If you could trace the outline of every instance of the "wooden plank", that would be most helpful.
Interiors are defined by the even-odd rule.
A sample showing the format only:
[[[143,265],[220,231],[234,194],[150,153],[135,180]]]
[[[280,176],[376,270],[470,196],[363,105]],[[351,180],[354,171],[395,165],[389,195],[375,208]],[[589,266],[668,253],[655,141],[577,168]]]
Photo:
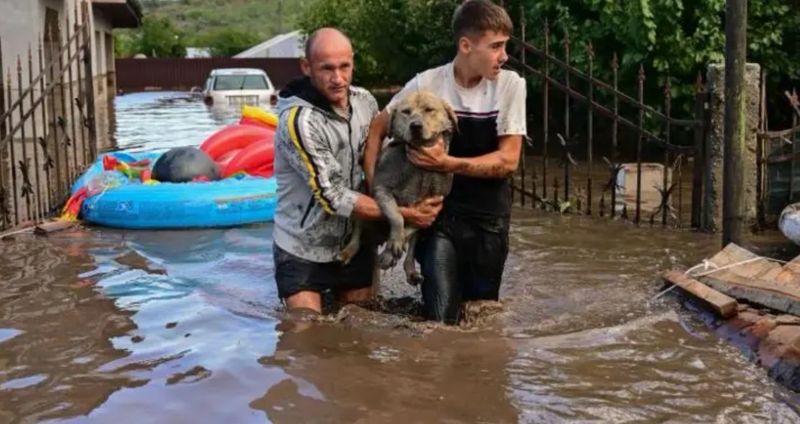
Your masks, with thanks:
[[[759,256],[733,243],[729,243],[725,248],[709,260],[718,267],[740,264],[712,275],[719,276],[724,274],[734,274],[750,278],[767,278],[766,276],[776,274],[782,270],[782,266],[766,259],[760,260],[753,260],[759,257]],[[750,260],[752,262],[741,263]]]
[[[800,273],[800,256],[796,257],[786,264],[782,267],[786,270],[789,270],[796,273]]]
[[[39,235],[46,235],[55,232],[64,230],[74,226],[79,222],[75,221],[57,220],[42,223],[34,227],[34,234]]]
[[[800,315],[800,292],[797,288],[797,284],[783,284],[778,282],[747,278],[735,275],[727,276],[723,280],[715,275],[711,275],[701,278],[704,283],[717,290],[737,299],[760,305],[791,314]]]
[[[701,282],[687,276],[681,271],[674,270],[664,274],[664,279],[678,286],[706,303],[719,315],[724,318],[728,318],[736,315],[738,308],[738,304],[736,300],[707,286]]]

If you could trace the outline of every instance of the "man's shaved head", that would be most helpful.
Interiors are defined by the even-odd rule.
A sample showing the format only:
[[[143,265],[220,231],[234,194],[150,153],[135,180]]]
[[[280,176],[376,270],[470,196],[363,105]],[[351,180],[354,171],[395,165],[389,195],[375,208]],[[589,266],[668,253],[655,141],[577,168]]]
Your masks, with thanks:
[[[306,57],[300,62],[303,73],[309,77],[313,85],[334,105],[344,109],[348,103],[349,89],[352,78],[353,66],[353,49],[350,40],[341,32],[334,28],[322,28],[313,32],[309,37],[306,43],[305,50]]]
[[[313,55],[320,49],[328,50],[333,49],[333,50],[348,49],[352,52],[352,44],[347,36],[337,29],[329,27],[324,27],[313,32],[308,38],[305,45],[305,56],[308,61],[313,61]]]

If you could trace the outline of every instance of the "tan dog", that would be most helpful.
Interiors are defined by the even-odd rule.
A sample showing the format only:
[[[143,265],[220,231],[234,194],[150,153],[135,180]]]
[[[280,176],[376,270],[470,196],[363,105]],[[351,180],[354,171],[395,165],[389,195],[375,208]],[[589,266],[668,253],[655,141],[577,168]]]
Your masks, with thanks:
[[[410,94],[398,103],[391,114],[389,135],[393,139],[382,151],[376,167],[371,194],[388,220],[391,227],[389,237],[379,259],[381,268],[387,269],[395,265],[404,252],[407,252],[404,263],[404,269],[409,283],[418,284],[422,281],[422,277],[416,270],[414,263],[413,252],[416,240],[416,228],[405,225],[398,206],[410,206],[428,197],[448,195],[452,185],[452,175],[418,168],[408,161],[406,155],[406,148],[418,149],[442,141],[447,152],[452,134],[457,128],[457,119],[453,110],[446,101],[427,91],[419,91]],[[352,238],[339,255],[345,264],[357,253],[360,247],[363,223],[355,222]]]

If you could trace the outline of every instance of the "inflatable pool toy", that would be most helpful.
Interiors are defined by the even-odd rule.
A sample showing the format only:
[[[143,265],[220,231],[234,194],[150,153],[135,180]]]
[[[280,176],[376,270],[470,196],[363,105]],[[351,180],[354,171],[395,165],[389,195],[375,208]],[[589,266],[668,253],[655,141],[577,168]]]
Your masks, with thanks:
[[[271,177],[273,173],[274,146],[273,141],[278,120],[276,115],[252,106],[244,106],[242,110],[242,116],[239,122],[222,128],[210,136],[201,144],[200,149],[210,156],[220,167],[222,177],[227,177],[242,172],[256,176]]]
[[[154,152],[139,153],[113,152],[101,155],[73,185],[72,194],[64,208],[61,219],[67,220],[76,219],[80,216],[84,221],[108,227],[135,229],[170,229],[238,226],[272,220],[276,205],[276,184],[274,178],[254,177],[243,173],[217,181],[177,183],[158,183],[150,178],[152,165],[162,153]]]

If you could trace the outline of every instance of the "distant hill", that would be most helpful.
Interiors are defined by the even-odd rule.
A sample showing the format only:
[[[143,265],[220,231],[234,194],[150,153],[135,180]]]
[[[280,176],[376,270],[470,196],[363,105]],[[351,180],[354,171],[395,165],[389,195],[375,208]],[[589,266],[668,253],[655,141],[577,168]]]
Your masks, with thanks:
[[[144,15],[168,16],[175,25],[192,39],[201,39],[204,35],[216,30],[231,28],[256,34],[258,38],[264,40],[278,34],[295,30],[294,22],[306,0],[141,0]]]

